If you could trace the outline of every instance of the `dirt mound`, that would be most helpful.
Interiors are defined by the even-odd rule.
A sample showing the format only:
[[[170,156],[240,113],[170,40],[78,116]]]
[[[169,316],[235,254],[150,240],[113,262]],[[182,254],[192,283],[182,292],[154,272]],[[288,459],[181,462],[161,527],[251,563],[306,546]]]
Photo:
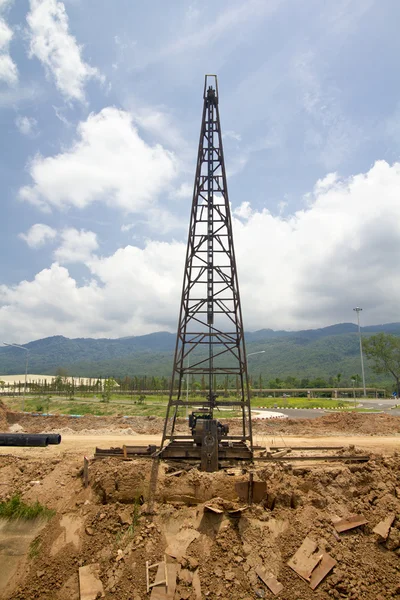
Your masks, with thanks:
[[[0,404],[0,429],[7,431],[9,425],[19,424],[25,432],[34,433],[49,432],[49,431],[70,433],[77,432],[83,432],[88,435],[98,433],[107,434],[126,431],[127,435],[142,434],[158,434],[163,431],[164,419],[160,417],[148,416],[116,417],[87,415],[80,417],[50,415],[52,416],[36,416],[15,412],[6,411],[5,406]],[[299,435],[325,435],[348,434],[387,435],[400,434],[400,417],[386,414],[356,413],[343,412],[329,414],[313,419],[253,419],[253,433],[272,435],[280,434]],[[241,433],[241,419],[226,419],[222,418],[223,422],[228,424],[232,435]],[[186,419],[181,418],[176,421],[176,432],[187,433],[188,426]]]
[[[26,432],[33,433],[40,433],[44,431],[57,431],[64,429],[74,432],[104,430],[103,433],[111,432],[128,429],[137,433],[156,434],[161,432],[164,424],[164,418],[150,416],[138,417],[126,417],[120,416],[116,417],[87,415],[79,417],[55,415],[45,416],[40,415],[36,416],[15,412],[7,412],[7,420],[9,424],[13,424],[18,423]]]
[[[7,415],[7,411],[6,407],[2,401],[0,399],[0,432],[7,432],[8,428]]]
[[[312,419],[296,419],[274,420],[261,422],[256,420],[253,425],[253,432],[258,433],[266,432],[269,433],[278,433],[294,435],[325,435],[348,434],[387,435],[400,434],[400,417],[389,415],[385,413],[380,414],[366,413],[354,413],[345,412],[341,413],[333,413]]]

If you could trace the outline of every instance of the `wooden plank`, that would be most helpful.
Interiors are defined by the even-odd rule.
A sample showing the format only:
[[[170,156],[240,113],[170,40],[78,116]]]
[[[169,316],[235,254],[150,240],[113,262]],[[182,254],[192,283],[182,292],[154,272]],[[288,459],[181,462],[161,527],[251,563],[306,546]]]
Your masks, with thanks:
[[[192,542],[200,536],[199,532],[193,529],[183,529],[172,539],[164,553],[170,556],[179,560],[185,555],[187,549]]]
[[[338,562],[332,558],[327,552],[323,552],[322,560],[313,571],[311,575],[310,583],[310,587],[314,590],[319,584],[327,575]]]
[[[166,565],[164,561],[158,563],[158,567],[154,583],[148,585],[151,589],[151,593],[150,600],[167,600],[168,596],[167,595],[166,574]]]
[[[211,512],[217,514],[221,514],[224,512],[223,509],[221,509],[212,505],[209,504],[204,506],[204,511],[207,512]]]
[[[336,530],[336,531],[340,533],[360,526],[368,523],[368,520],[362,515],[352,515],[347,518],[341,519],[333,524]]]
[[[177,476],[182,475],[180,474],[187,472],[184,470],[177,470],[179,471],[175,471],[171,473],[166,474],[165,478],[166,477],[170,477]]]
[[[236,492],[240,499],[241,500],[245,502],[248,502],[249,492],[249,484],[248,480],[243,482],[239,482],[235,483],[235,488]]]
[[[253,500],[256,504],[257,503],[261,502],[264,498],[266,494],[267,489],[267,485],[265,481],[254,481],[253,484]]]
[[[105,596],[103,586],[101,581],[99,578],[100,567],[98,563],[87,565],[79,568],[79,580],[80,600],[97,600],[99,592],[102,598]]]
[[[278,595],[283,589],[283,585],[276,579],[272,573],[268,573],[264,568],[260,566],[256,568],[256,572],[258,576],[265,584],[274,595]]]
[[[395,513],[390,513],[385,519],[381,521],[374,527],[373,532],[380,536],[383,540],[387,539],[389,535],[390,529],[392,525],[396,515]]]
[[[192,586],[195,593],[196,599],[197,600],[202,600],[201,584],[198,570],[197,568],[193,575]]]
[[[323,553],[317,551],[318,548],[316,542],[307,537],[306,537],[300,547],[287,564],[291,568],[302,578],[309,582],[310,581],[312,572],[322,559]]]
[[[84,458],[83,474],[84,478],[84,487],[87,488],[89,484],[89,470],[88,472],[89,463],[88,459],[85,455]]]
[[[277,451],[271,452],[267,452],[267,456],[270,458],[281,458],[287,455],[292,450],[289,448],[285,448],[285,449]]]

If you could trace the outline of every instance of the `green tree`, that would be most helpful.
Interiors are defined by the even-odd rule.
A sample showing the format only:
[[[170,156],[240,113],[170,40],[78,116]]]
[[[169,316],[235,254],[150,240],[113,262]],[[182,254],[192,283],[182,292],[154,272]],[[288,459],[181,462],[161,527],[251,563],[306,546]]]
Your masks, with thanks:
[[[377,374],[388,374],[392,375],[396,382],[397,396],[400,397],[400,338],[390,334],[378,333],[363,341],[363,345],[364,351],[368,359],[372,360],[372,370]]]
[[[103,390],[102,395],[102,401],[108,403],[110,402],[111,396],[113,391],[117,384],[114,378],[107,378],[104,382]]]

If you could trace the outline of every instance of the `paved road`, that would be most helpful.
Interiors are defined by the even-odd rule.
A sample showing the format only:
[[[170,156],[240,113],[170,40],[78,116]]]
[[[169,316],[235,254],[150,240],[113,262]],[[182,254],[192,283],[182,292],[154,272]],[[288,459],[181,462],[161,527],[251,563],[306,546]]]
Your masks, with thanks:
[[[312,419],[331,412],[339,412],[337,411],[332,411],[316,409],[264,409],[266,410],[253,408],[252,413],[253,417],[257,417],[256,413],[260,413],[258,418],[267,418],[263,416],[263,412],[268,413],[276,413],[281,415],[283,414],[290,418],[299,419],[307,418]],[[384,404],[379,401],[368,402],[364,401],[362,403],[358,403],[357,406],[374,409],[377,411],[396,416],[400,416],[400,407],[392,410],[393,402]]]
[[[278,416],[283,415],[290,418],[315,418],[321,416],[327,412],[323,410],[313,409],[270,409],[252,409],[252,414],[253,418],[269,418],[270,413],[274,413]]]

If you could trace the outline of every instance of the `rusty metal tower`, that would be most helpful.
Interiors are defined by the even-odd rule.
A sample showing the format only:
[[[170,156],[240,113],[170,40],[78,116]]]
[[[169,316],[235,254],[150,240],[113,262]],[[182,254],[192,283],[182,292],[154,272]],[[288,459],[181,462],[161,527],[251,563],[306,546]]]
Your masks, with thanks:
[[[162,441],[161,457],[201,458],[203,470],[216,470],[219,460],[232,458],[247,459],[252,456],[252,438],[250,398],[243,326],[229,202],[219,112],[218,82],[216,75],[205,75],[204,102],[190,222],[171,388]],[[229,407],[241,413],[241,435],[230,436],[228,428],[214,418],[223,418],[223,411]],[[202,401],[192,399],[187,392],[189,376],[203,382],[205,389]],[[187,413],[189,406],[193,411],[189,418],[190,435],[176,434],[176,418]],[[237,387],[237,398],[220,397],[222,381],[227,382]]]

